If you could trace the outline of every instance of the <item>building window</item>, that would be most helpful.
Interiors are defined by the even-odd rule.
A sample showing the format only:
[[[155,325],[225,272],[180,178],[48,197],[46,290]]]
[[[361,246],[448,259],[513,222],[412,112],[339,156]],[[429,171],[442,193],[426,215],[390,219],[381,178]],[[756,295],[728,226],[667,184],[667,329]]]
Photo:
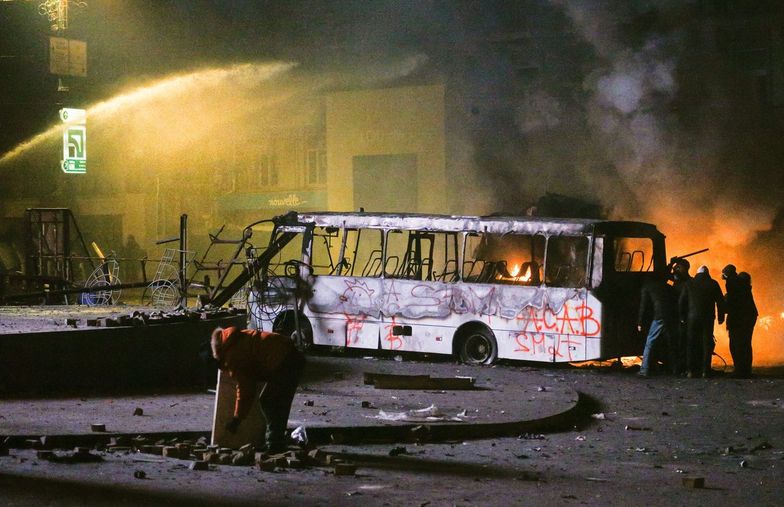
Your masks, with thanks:
[[[257,177],[257,185],[260,187],[276,187],[278,184],[278,170],[275,157],[272,155],[266,154],[258,155],[254,163],[254,167]]]
[[[326,152],[323,150],[308,150],[307,155],[306,173],[307,185],[316,185],[325,184],[327,176],[326,157]]]

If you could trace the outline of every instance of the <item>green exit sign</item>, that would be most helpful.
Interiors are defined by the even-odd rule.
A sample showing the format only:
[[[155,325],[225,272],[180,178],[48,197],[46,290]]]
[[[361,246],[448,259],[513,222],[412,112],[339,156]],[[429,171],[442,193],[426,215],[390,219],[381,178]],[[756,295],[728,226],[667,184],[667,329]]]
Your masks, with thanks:
[[[87,165],[87,150],[86,111],[82,109],[65,108],[60,110],[60,117],[64,124],[63,133],[63,158],[61,162],[61,168],[65,173],[72,174],[82,174],[86,173]]]

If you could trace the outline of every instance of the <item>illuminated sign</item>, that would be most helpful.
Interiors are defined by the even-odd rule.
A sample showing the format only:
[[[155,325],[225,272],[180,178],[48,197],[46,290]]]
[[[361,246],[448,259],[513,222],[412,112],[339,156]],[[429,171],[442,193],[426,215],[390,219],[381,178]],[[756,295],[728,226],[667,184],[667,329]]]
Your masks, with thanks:
[[[50,37],[50,59],[49,61],[50,73],[58,75],[69,75],[73,76],[86,77],[87,58],[86,53],[87,49],[84,41],[75,40],[58,37]]]
[[[302,208],[309,209],[321,209],[327,206],[326,192],[318,191],[290,191],[288,192],[244,193],[235,194],[226,198],[221,198],[218,202],[218,206],[225,211],[258,210],[262,209],[279,210],[285,210]]]
[[[87,141],[86,128],[86,111],[82,109],[63,108],[59,111],[60,117],[64,124],[63,135],[63,158],[61,161],[61,168],[65,173],[74,174],[82,174],[86,173],[87,165],[87,150],[86,145]]]

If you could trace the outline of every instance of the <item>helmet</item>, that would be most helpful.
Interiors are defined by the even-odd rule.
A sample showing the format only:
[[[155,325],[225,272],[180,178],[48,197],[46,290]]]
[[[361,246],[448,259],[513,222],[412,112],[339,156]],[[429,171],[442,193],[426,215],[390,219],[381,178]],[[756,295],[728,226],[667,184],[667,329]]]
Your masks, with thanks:
[[[737,271],[735,266],[732,264],[727,264],[722,270],[722,277],[723,279],[727,279],[729,277],[736,275]]]

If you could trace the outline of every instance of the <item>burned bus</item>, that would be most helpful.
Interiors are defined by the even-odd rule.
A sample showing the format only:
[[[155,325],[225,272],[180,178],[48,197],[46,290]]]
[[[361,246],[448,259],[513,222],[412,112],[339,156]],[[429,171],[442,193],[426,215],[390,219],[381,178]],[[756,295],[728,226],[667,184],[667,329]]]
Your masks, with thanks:
[[[576,362],[642,354],[644,338],[636,332],[637,310],[641,285],[649,278],[666,271],[665,237],[653,225],[641,222],[509,216],[448,216],[419,214],[349,213],[291,213],[274,218],[269,246],[250,254],[251,286],[249,301],[252,327],[289,332],[310,345],[454,355],[463,363],[488,364],[500,359],[546,362]]]

